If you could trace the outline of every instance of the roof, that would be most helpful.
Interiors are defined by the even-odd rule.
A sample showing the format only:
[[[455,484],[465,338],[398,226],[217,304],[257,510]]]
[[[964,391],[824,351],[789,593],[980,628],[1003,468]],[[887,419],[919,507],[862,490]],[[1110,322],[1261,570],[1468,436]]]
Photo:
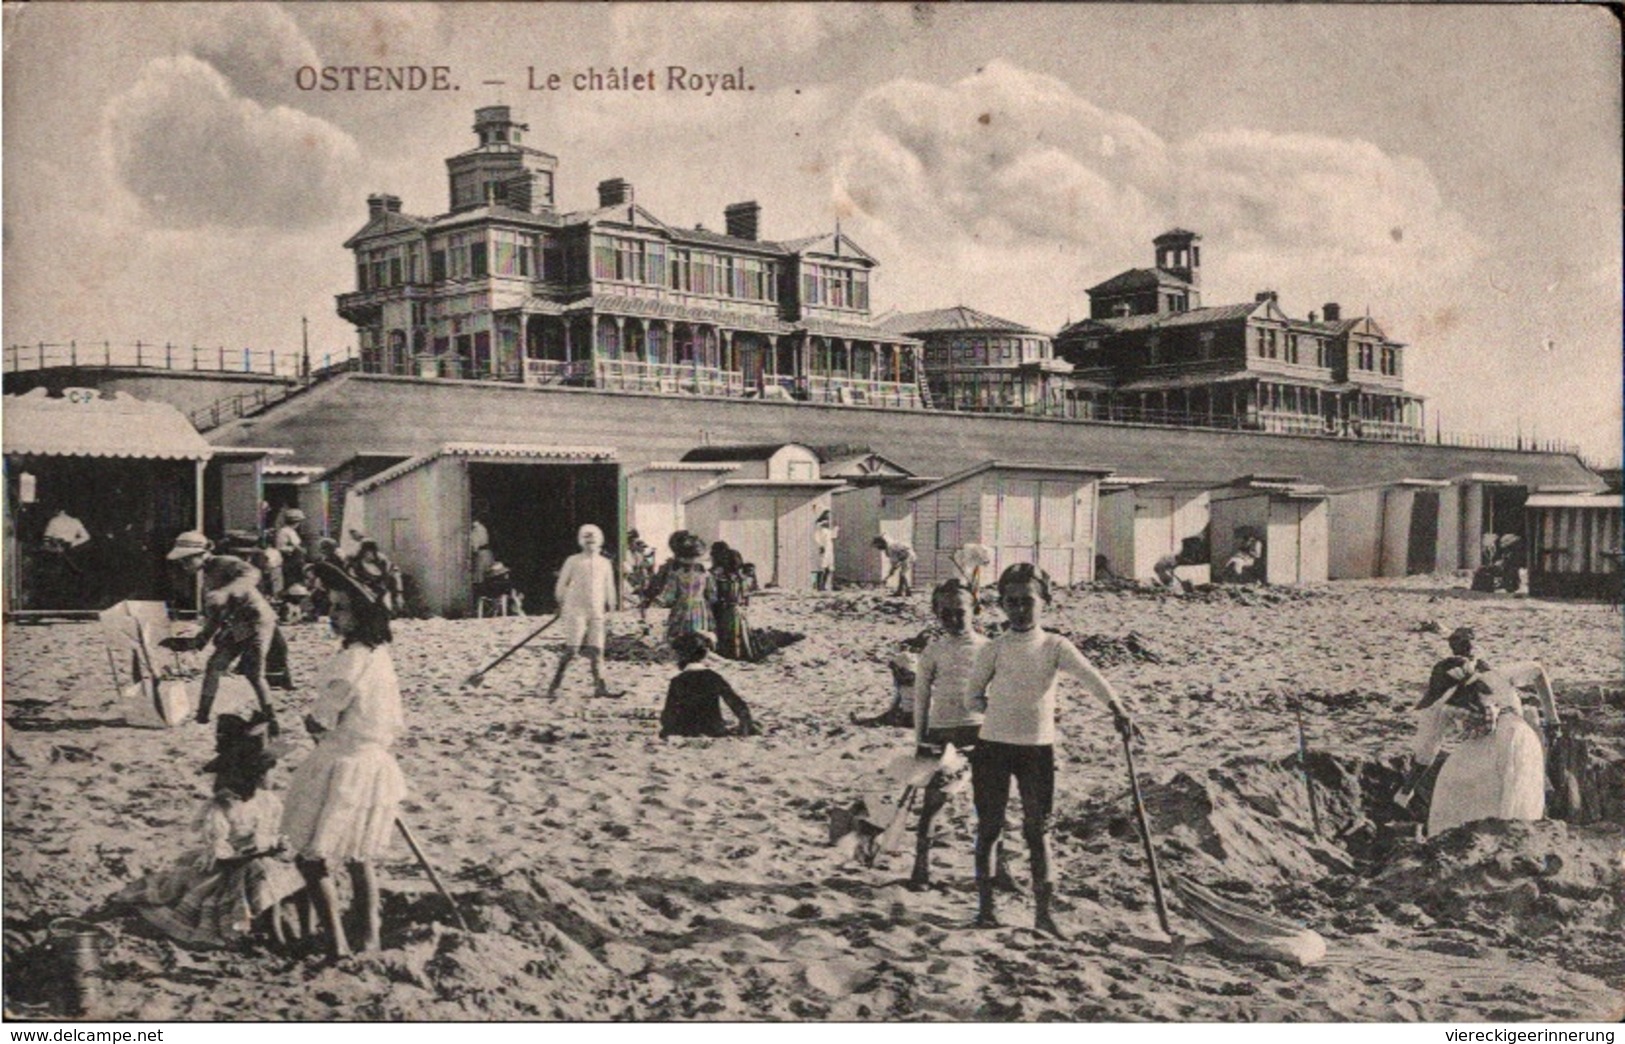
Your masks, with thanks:
[[[1625,497],[1618,494],[1535,494],[1528,497],[1525,503],[1525,508],[1574,508],[1618,511],[1625,507]]]
[[[1324,499],[1330,494],[1324,485],[1303,482],[1296,476],[1249,475],[1238,479],[1226,487],[1218,488],[1212,491],[1217,499],[1236,499],[1251,493],[1260,493],[1290,499]],[[1221,496],[1228,491],[1230,496]]]
[[[1122,272],[1097,285],[1087,288],[1086,293],[1091,295],[1102,294],[1112,294],[1165,286],[1195,289],[1193,284],[1165,269],[1155,268],[1136,268]]]
[[[1200,238],[1200,234],[1192,231],[1177,227],[1175,227],[1157,236],[1153,239],[1153,243],[1159,243],[1167,240],[1185,238],[1189,237],[1194,238]]]
[[[779,334],[792,333],[794,328],[770,313],[757,313],[748,311],[680,305],[664,301],[618,294],[597,294],[579,299],[560,311],[590,311],[681,321],[728,325],[733,328]]]
[[[789,253],[780,243],[773,241],[743,238],[702,228],[682,229],[673,227],[669,230],[673,240],[677,241],[783,255]]]
[[[350,491],[357,494],[365,494],[423,467],[437,459],[448,456],[500,457],[522,459],[558,460],[580,463],[614,462],[617,455],[612,447],[582,447],[530,444],[482,443],[449,443],[432,452],[413,457],[352,486]]]
[[[912,476],[912,472],[898,463],[870,450],[830,459],[824,459],[820,469],[822,475],[852,479],[874,479]]]
[[[797,254],[812,252],[813,247],[828,243],[831,249],[816,251],[844,258],[849,257],[878,264],[875,258],[870,255],[843,233],[838,231],[830,232],[779,242],[779,247],[788,254]]]
[[[901,314],[888,317],[878,324],[889,330],[903,334],[918,335],[930,332],[953,331],[995,331],[1034,335],[1038,332],[1022,324],[963,306]]]
[[[739,469],[740,465],[736,463],[712,462],[656,461],[627,472],[627,477],[648,472],[693,472],[717,474],[725,474]]]
[[[759,489],[789,490],[798,489],[814,494],[832,491],[847,484],[840,480],[778,479],[725,479],[703,486],[682,498],[684,504],[703,497],[732,490]]]
[[[373,462],[379,465],[373,473],[410,459],[414,454],[403,452],[361,451],[353,454],[337,464],[325,469],[318,478],[329,478],[344,468],[364,462]]]
[[[681,458],[681,462],[756,461],[769,459],[782,450],[788,447],[796,447],[813,452],[810,448],[798,443],[783,442],[779,443],[746,444],[738,445],[710,445],[698,447],[690,450]]]
[[[1214,323],[1229,322],[1247,318],[1266,302],[1255,302],[1192,309],[1182,312],[1135,315],[1094,321],[1107,328],[1110,333],[1123,333],[1143,330],[1205,325]]]
[[[95,389],[66,389],[65,396],[53,399],[43,387],[20,396],[4,396],[0,418],[3,422],[3,448],[6,455],[29,455],[139,459],[208,460],[214,450],[179,409],[167,403],[141,400],[122,391],[104,399]]]
[[[983,472],[995,469],[1037,471],[1043,471],[1067,474],[1086,474],[1104,478],[1115,470],[1110,466],[1086,464],[1059,464],[1031,461],[1009,460],[987,460],[937,481],[909,495],[906,499],[913,500],[964,481]]]
[[[344,249],[352,249],[358,241],[401,232],[411,232],[420,231],[433,223],[432,219],[408,215],[398,211],[385,211],[371,217],[365,225],[342,244]]]
[[[1232,371],[1209,371],[1144,378],[1122,384],[1118,390],[1132,391],[1173,390],[1255,380],[1261,376],[1257,371],[1236,370]]]
[[[818,317],[806,317],[795,328],[817,336],[836,337],[865,340],[875,340],[901,344],[919,344],[918,339],[894,332],[878,324],[861,324],[857,322],[827,319]]]

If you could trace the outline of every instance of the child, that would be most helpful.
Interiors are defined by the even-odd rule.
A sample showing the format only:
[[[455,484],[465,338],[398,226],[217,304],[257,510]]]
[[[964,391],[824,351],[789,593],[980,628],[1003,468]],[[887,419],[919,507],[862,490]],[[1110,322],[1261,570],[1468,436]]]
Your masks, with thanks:
[[[682,540],[675,543],[676,558],[669,563],[670,569],[656,603],[670,608],[666,630],[667,641],[675,647],[677,639],[684,634],[700,632],[715,634],[715,624],[712,607],[716,599],[716,587],[712,577],[702,560],[706,547],[700,538],[690,533],[684,533]]]
[[[566,646],[547,691],[549,697],[557,696],[567,666],[579,651],[589,662],[597,698],[616,698],[623,694],[609,690],[602,673],[601,662],[606,642],[607,614],[615,605],[615,582],[613,563],[602,554],[603,533],[596,525],[586,524],[578,532],[579,553],[567,558],[554,588],[566,637]]]
[[[349,863],[356,903],[364,909],[364,950],[380,947],[379,900],[372,863],[383,853],[394,830],[398,806],[407,789],[390,747],[405,727],[399,688],[389,649],[392,638],[388,612],[379,593],[331,563],[320,563],[311,570],[330,595],[330,624],[344,643],[320,683],[318,700],[304,721],[318,745],[294,773],[282,825],[331,941],[330,954],[336,960],[351,953],[339,914],[336,887],[329,874],[335,862]]]
[[[738,551],[724,546],[719,553],[713,550],[712,577],[716,593],[715,614],[718,640],[716,652],[724,658],[741,661],[754,661],[757,657],[746,612],[749,601],[749,580],[745,574],[743,557]]]
[[[226,713],[217,722],[217,756],[201,770],[216,773],[216,792],[200,811],[195,824],[203,845],[181,857],[172,867],[130,884],[115,899],[137,905],[144,920],[178,941],[197,946],[220,947],[245,940],[263,915],[277,944],[284,941],[276,906],[303,887],[292,866],[276,857],[283,847],[280,833],[283,805],[265,786],[266,775],[277,759],[267,751],[268,720],[259,714],[247,720]]]
[[[1036,909],[1035,928],[1058,939],[1066,938],[1053,919],[1048,830],[1054,795],[1055,692],[1058,673],[1067,672],[1110,708],[1118,733],[1130,736],[1133,724],[1112,688],[1069,640],[1041,629],[1042,607],[1050,602],[1050,579],[1044,571],[1027,562],[1005,568],[997,583],[1000,604],[1010,628],[979,650],[965,688],[969,709],[985,715],[976,749],[971,758],[974,801],[978,821],[975,861],[978,900],[977,927],[996,926],[990,862],[1000,835],[1012,776],[1020,790],[1024,836],[1030,852]]]
[[[864,726],[908,727],[913,725],[915,720],[915,689],[920,658],[906,647],[894,655],[888,664],[893,684],[893,700],[884,712],[872,717],[860,717],[855,714],[849,716],[853,724]]]
[[[897,586],[895,594],[901,598],[912,594],[913,572],[917,556],[913,549],[906,544],[889,540],[884,536],[877,536],[872,542],[872,547],[884,554],[889,565],[889,569],[882,581],[883,586],[891,580],[893,576],[897,576]]]
[[[720,674],[701,666],[712,645],[712,637],[704,631],[680,634],[672,643],[680,671],[671,681],[661,716],[661,739],[671,736],[697,736],[720,737],[731,735],[750,736],[759,735],[760,731],[753,723],[748,707]],[[721,712],[721,703],[726,703],[738,721],[737,733],[731,732],[724,723]]]
[[[947,743],[966,755],[975,750],[984,715],[966,704],[966,685],[978,653],[989,641],[974,630],[971,622],[980,609],[970,584],[951,578],[932,590],[932,609],[946,634],[930,642],[919,656],[914,708],[917,757],[941,758]],[[918,828],[916,854],[910,885],[920,889],[929,884],[930,831],[935,815],[946,805],[948,798],[940,772],[926,784]]]

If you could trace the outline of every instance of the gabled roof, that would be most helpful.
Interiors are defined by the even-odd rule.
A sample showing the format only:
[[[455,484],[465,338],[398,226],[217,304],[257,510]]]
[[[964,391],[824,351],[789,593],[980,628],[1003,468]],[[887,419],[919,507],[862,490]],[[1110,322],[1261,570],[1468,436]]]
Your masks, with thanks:
[[[775,443],[700,446],[690,450],[681,457],[681,462],[760,461],[768,460],[786,447],[795,447],[805,449],[812,453],[811,448],[799,443],[783,442]]]
[[[1189,237],[1200,238],[1200,234],[1192,231],[1176,227],[1162,233],[1153,239],[1154,244],[1162,242],[1166,240],[1184,238]]]
[[[906,478],[914,476],[910,470],[885,457],[871,451],[866,451],[823,460],[820,470],[822,477],[854,479]]]
[[[434,223],[434,219],[414,216],[397,211],[385,211],[377,215],[371,217],[365,225],[342,244],[343,248],[350,249],[361,240],[379,237],[399,232],[416,232],[421,231]]]
[[[795,255],[813,253],[842,257],[854,257],[874,264],[878,264],[875,258],[866,252],[842,232],[830,232],[786,241],[780,241],[779,246],[787,253]]]
[[[779,255],[788,254],[782,244],[771,241],[742,238],[701,228],[683,229],[673,227],[670,230],[673,241],[710,246],[718,246],[730,249],[761,252]]]
[[[5,396],[0,414],[3,425],[3,454],[141,459],[208,460],[214,450],[179,409],[168,403],[142,400],[122,391],[104,399],[95,389],[67,389],[67,396],[52,398],[44,387],[19,396]]]
[[[908,495],[905,499],[914,500],[944,488],[957,484],[986,471],[996,468],[1009,470],[1042,471],[1057,473],[1094,475],[1103,478],[1113,473],[1115,469],[1110,466],[1087,464],[1061,464],[1014,460],[987,460],[948,476]]]
[[[352,486],[350,492],[363,495],[446,456],[558,460],[580,463],[612,462],[616,460],[616,450],[608,447],[581,447],[529,444],[488,443],[449,443],[432,452],[416,456]]]
[[[993,331],[1032,335],[1037,335],[1036,331],[1022,324],[963,306],[907,313],[890,316],[880,321],[880,325],[891,331],[916,336],[931,332],[948,331]]]
[[[568,213],[562,217],[561,224],[595,224],[602,221],[613,221],[617,223],[637,225],[641,222],[670,233],[678,231],[662,221],[641,205],[634,202],[624,202],[606,206]]]
[[[1153,288],[1168,287],[1188,289],[1195,289],[1194,285],[1165,269],[1155,268],[1138,268],[1125,271],[1085,291],[1092,296],[1100,294],[1113,294]]]

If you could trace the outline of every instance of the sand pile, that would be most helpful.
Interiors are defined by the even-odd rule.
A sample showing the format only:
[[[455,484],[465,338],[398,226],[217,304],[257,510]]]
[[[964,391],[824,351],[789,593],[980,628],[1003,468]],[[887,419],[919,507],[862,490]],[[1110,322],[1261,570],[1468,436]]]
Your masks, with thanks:
[[[413,793],[403,813],[476,931],[464,934],[409,853],[394,849],[381,866],[386,949],[331,968],[314,958],[185,949],[125,917],[107,917],[103,1016],[157,1019],[873,1019],[1314,1020],[1616,1018],[1625,1013],[1625,927],[1619,924],[1618,814],[1605,823],[1468,828],[1425,843],[1389,801],[1415,724],[1413,705],[1443,642],[1414,628],[1420,614],[1473,625],[1493,658],[1541,657],[1551,667],[1568,720],[1587,734],[1596,792],[1615,795],[1625,746],[1619,619],[1602,606],[1567,605],[1402,585],[1334,585],[1324,593],[1145,597],[1087,590],[1061,592],[1046,622],[1084,646],[1127,700],[1147,737],[1136,755],[1163,861],[1218,893],[1315,928],[1331,947],[1326,963],[1302,971],[1238,961],[1199,946],[1174,963],[1157,926],[1119,744],[1104,710],[1071,687],[1062,690],[1056,815],[1057,915],[1075,941],[1059,945],[1034,934],[1024,845],[1015,829],[1007,846],[1021,893],[1000,900],[1006,928],[973,932],[969,799],[957,799],[940,818],[928,891],[904,889],[913,845],[864,868],[829,847],[827,810],[890,787],[877,769],[912,745],[908,729],[853,728],[848,715],[878,713],[892,697],[887,659],[931,624],[927,595],[769,593],[750,605],[753,626],[804,637],[753,665],[714,661],[766,729],[760,738],[659,741],[654,719],[674,669],[633,612],[614,617],[608,673],[623,700],[592,700],[585,665],[573,666],[560,700],[538,698],[560,648],[558,634],[544,634],[470,690],[460,683],[542,623],[536,619],[402,621],[394,650],[409,722],[397,752]],[[211,730],[128,728],[93,627],[66,624],[5,628],[4,882],[7,1003],[20,1014],[53,1012],[46,929],[54,917],[94,917],[108,895],[177,854],[209,782],[195,771],[213,752]],[[295,678],[307,683],[332,652],[332,639],[316,626],[289,631]],[[1302,704],[1322,832],[1316,839],[1297,758],[1294,703]],[[315,693],[278,694],[286,721],[296,723]],[[308,747],[301,746],[271,777],[278,788]],[[1200,933],[1174,898],[1175,927]]]

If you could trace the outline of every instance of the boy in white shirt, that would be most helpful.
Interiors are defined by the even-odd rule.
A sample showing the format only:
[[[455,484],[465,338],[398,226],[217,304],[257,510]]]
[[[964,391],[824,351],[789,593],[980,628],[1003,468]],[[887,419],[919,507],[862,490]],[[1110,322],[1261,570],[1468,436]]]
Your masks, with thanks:
[[[591,667],[597,697],[618,698],[622,693],[610,691],[602,675],[601,662],[606,639],[607,614],[615,605],[615,580],[613,563],[601,553],[604,539],[602,532],[596,525],[586,524],[578,531],[578,542],[582,552],[567,558],[554,589],[566,638],[566,646],[547,692],[548,697],[556,696],[568,665],[578,652],[584,653]]]

